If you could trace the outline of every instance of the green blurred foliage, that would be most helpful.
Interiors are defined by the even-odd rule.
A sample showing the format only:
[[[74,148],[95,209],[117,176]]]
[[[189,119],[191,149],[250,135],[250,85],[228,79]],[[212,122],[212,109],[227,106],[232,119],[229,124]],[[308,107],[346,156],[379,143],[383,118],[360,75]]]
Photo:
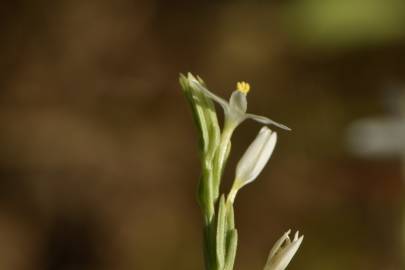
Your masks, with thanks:
[[[325,47],[330,48],[348,48],[368,46],[377,46],[391,43],[395,43],[405,38],[405,18],[403,15],[405,11],[405,2],[400,0],[389,0],[385,1],[373,0],[302,0],[292,4],[286,5],[283,11],[284,23],[294,37],[301,43],[307,46],[315,46],[319,48]]]

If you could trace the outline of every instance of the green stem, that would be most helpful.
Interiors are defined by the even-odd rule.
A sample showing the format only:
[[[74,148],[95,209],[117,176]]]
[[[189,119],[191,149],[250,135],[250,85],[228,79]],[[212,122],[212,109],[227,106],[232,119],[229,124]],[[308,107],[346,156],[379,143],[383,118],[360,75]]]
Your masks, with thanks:
[[[213,196],[213,170],[211,169],[211,165],[205,164],[209,166],[204,166],[203,173],[201,178],[199,190],[199,200],[201,208],[203,214],[204,228],[203,236],[204,246],[204,250],[205,270],[217,270],[216,253],[216,232],[215,204]]]
[[[229,122],[225,124],[215,156],[211,161],[204,159],[203,162],[209,162],[208,166],[204,166],[203,175],[201,186],[200,200],[202,203],[202,209],[204,217],[204,248],[205,264],[206,270],[223,270],[224,265],[219,265],[217,255],[217,230],[218,216],[215,212],[215,205],[219,197],[219,193],[221,178],[230,149],[230,143],[233,132],[236,127]],[[228,232],[224,232],[223,238],[227,239]],[[227,263],[229,266],[229,258]]]
[[[216,244],[215,240],[216,236],[215,232],[216,228],[214,221],[210,223],[206,223],[204,226],[204,247],[205,269],[208,270],[218,270],[216,256]]]
[[[221,137],[219,146],[216,154],[216,158],[214,159],[213,174],[213,193],[214,201],[218,201],[217,200],[219,196],[220,184],[222,175],[229,152],[230,143],[233,132],[235,130],[235,126],[229,123],[225,123]]]

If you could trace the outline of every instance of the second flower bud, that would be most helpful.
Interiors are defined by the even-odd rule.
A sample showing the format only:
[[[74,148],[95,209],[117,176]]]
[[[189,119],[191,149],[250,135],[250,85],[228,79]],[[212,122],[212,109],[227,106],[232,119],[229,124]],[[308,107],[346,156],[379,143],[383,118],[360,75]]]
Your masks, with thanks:
[[[254,181],[261,172],[267,163],[271,156],[275,147],[277,140],[277,133],[270,130],[267,126],[263,126],[255,139],[248,148],[240,160],[237,165],[235,179],[231,190],[228,198],[233,204],[233,202],[237,193],[240,188],[253,181]]]

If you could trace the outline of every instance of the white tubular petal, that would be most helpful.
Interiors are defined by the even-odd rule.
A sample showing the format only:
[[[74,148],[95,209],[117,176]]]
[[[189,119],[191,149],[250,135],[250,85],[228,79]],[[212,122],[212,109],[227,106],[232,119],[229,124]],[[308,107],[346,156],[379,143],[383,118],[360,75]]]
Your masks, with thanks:
[[[258,154],[260,153],[263,147],[271,134],[271,130],[266,127],[263,127],[258,134],[254,140],[247,149],[238,163],[236,169],[236,174],[235,178],[239,181],[246,182],[249,177],[257,159]]]
[[[289,240],[288,235],[290,231],[289,231],[281,237],[276,243],[270,252],[269,257],[263,270],[284,270],[288,265],[297,251],[301,244],[303,240],[304,236],[298,237],[298,232],[296,232],[293,242],[286,241]]]
[[[289,131],[292,130],[288,127],[282,124],[276,122],[266,117],[258,115],[252,114],[246,114],[247,119],[248,118],[264,124],[269,125],[273,125],[278,127],[282,129],[284,129]]]
[[[271,250],[270,251],[266,265],[267,264],[270,262],[270,261],[279,250],[282,245],[283,244],[285,240],[289,238],[289,235],[291,231],[292,230],[288,230],[287,232],[283,234],[283,236],[279,238],[273,246]]]
[[[294,236],[294,237],[293,241],[297,241],[299,236],[299,231],[297,231]]]
[[[247,101],[246,94],[243,93],[237,90],[235,90],[232,94],[230,98],[229,103],[231,110],[235,110],[244,112],[245,113],[247,109]]]
[[[297,239],[297,240],[293,242],[289,245],[284,248],[277,256],[277,268],[274,269],[276,270],[284,270],[288,265],[294,256],[297,251],[303,240],[303,236],[302,236]]]
[[[273,132],[267,127],[263,127],[255,139],[248,148],[240,160],[237,165],[236,172],[236,178],[238,182],[239,180],[238,186],[241,187],[253,181],[261,172],[268,161],[274,149],[277,139],[277,134]]]
[[[263,147],[257,160],[252,171],[251,178],[249,182],[254,180],[261,172],[267,163],[271,156],[274,150],[277,140],[277,134],[276,132],[272,132],[269,139],[268,139],[266,143]]]
[[[216,95],[211,92],[205,87],[190,73],[188,73],[188,79],[191,86],[197,89],[203,93],[204,95],[213,100],[222,106],[222,107],[225,111],[229,110],[229,106],[227,101]]]

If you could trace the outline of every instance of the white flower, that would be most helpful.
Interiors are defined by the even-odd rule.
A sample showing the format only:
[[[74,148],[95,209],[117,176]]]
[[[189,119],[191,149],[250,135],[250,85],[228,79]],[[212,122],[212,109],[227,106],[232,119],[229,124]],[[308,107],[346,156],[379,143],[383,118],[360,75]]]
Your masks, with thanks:
[[[188,73],[188,79],[190,83],[194,88],[198,89],[208,97],[220,104],[224,111],[225,117],[225,123],[224,125],[225,129],[229,129],[233,130],[242,122],[247,119],[252,119],[258,122],[268,125],[274,125],[278,127],[283,129],[290,130],[287,126],[276,122],[266,117],[248,113],[246,113],[247,109],[247,100],[246,96],[250,89],[250,85],[245,82],[237,82],[237,88],[231,95],[229,102],[218,96],[209,91],[205,86],[190,73]]]
[[[277,133],[271,131],[268,127],[264,126],[261,129],[255,139],[248,148],[240,160],[237,165],[236,170],[235,180],[228,198],[232,202],[234,201],[236,194],[239,189],[245,185],[254,181],[263,169],[267,163],[271,156],[275,147],[277,140]]]
[[[289,230],[275,243],[269,254],[264,270],[284,270],[288,265],[297,251],[303,240],[304,236],[302,235],[298,238],[299,234],[298,230],[295,234],[293,241],[290,240],[289,235],[292,230]]]

